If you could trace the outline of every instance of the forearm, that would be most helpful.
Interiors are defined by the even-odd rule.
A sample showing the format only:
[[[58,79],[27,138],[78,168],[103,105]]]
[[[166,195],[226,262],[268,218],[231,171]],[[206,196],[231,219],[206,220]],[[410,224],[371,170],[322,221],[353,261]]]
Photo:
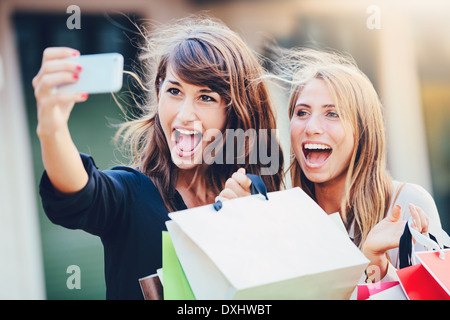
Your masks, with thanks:
[[[47,174],[55,189],[62,193],[74,193],[79,191],[88,183],[88,176],[76,147],[71,138],[69,130],[67,126],[66,126],[51,134],[39,132],[38,134],[41,144],[42,159]]]

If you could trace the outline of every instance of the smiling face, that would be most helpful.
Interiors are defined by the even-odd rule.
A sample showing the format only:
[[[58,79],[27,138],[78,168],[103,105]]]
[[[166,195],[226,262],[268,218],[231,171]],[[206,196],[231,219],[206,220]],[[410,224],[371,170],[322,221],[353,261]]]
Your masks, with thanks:
[[[205,86],[201,86],[193,85],[181,80],[173,71],[169,64],[167,69],[167,73],[165,78],[161,85],[158,104],[158,112],[160,121],[171,153],[172,161],[181,169],[190,169],[202,163],[202,158],[205,147],[210,143],[210,131],[219,133],[225,127],[226,119],[226,101],[216,92]],[[208,130],[208,138],[206,135]]]
[[[353,130],[351,126],[343,122],[339,115],[331,94],[324,80],[320,79],[314,78],[305,85],[297,99],[290,124],[291,143],[293,151],[298,162],[307,179],[314,183],[324,183],[332,181],[336,179],[344,179],[351,159],[355,143]]]

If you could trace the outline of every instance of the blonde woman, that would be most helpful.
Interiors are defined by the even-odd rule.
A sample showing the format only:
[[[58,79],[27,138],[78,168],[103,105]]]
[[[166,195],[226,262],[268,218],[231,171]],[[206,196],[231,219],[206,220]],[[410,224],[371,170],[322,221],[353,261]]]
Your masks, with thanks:
[[[85,230],[100,237],[104,246],[107,299],[143,299],[138,279],[153,273],[161,266],[161,232],[164,228],[169,212],[212,203],[231,177],[231,181],[242,181],[241,190],[248,190],[245,173],[253,173],[261,176],[269,190],[278,190],[282,182],[283,160],[281,149],[273,131],[276,123],[266,86],[260,79],[263,71],[256,57],[239,36],[221,23],[210,19],[187,18],[167,26],[162,26],[145,35],[145,41],[140,54],[143,78],[141,84],[149,93],[141,107],[141,116],[124,124],[119,133],[131,152],[131,165],[100,171],[96,168],[92,158],[79,153],[69,133],[68,120],[74,104],[88,99],[86,94],[56,94],[51,91],[53,87],[63,83],[76,82],[81,67],[61,59],[80,54],[72,48],[49,48],[45,50],[41,69],[33,81],[38,111],[37,133],[40,140],[45,171],[40,184],[40,192],[45,211],[50,220],[65,227]],[[256,136],[247,135],[245,148],[226,148],[226,133],[231,129],[251,130]],[[260,161],[253,146],[257,143],[270,149],[274,166]],[[210,155],[206,162],[203,156]]]
[[[370,261],[369,275],[375,280],[389,279],[395,269],[399,267],[398,246],[406,222],[412,215],[414,228],[421,232],[426,233],[430,218],[440,224],[438,212],[433,199],[427,191],[415,184],[393,181],[386,169],[385,137],[381,103],[371,82],[358,68],[352,59],[336,54],[300,48],[285,55],[284,70],[288,70],[294,75],[291,80],[293,84],[289,104],[291,148],[291,159],[290,172],[293,186],[299,186],[305,191],[329,214],[338,213],[345,225],[349,235]],[[416,244],[418,250],[423,248]]]

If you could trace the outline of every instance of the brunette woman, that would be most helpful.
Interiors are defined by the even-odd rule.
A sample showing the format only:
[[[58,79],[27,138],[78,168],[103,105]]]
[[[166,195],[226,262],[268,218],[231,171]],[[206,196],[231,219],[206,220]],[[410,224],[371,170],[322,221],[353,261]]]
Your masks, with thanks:
[[[153,273],[161,266],[161,236],[169,212],[212,203],[231,176],[245,179],[245,173],[253,173],[261,176],[269,190],[278,190],[282,182],[283,160],[281,149],[274,133],[276,123],[266,85],[261,79],[263,70],[257,58],[237,34],[221,23],[208,18],[187,18],[167,26],[162,26],[146,34],[139,59],[142,63],[143,77],[141,83],[148,93],[141,107],[141,116],[124,124],[118,133],[131,151],[131,165],[101,171],[97,169],[92,158],[79,153],[69,133],[68,120],[75,103],[86,101],[87,94],[57,94],[52,88],[64,83],[75,83],[81,71],[79,66],[63,59],[80,53],[72,48],[49,48],[44,51],[42,67],[33,81],[38,111],[37,133],[40,140],[45,171],[40,184],[40,192],[45,211],[51,221],[71,229],[82,229],[99,236],[104,246],[107,299],[143,299],[138,279]],[[246,136],[245,148],[225,148],[227,131],[237,129],[246,132],[250,130],[257,135]],[[260,162],[253,146],[262,140],[268,150],[275,150],[272,155],[276,166]],[[244,185],[249,180],[242,179]]]

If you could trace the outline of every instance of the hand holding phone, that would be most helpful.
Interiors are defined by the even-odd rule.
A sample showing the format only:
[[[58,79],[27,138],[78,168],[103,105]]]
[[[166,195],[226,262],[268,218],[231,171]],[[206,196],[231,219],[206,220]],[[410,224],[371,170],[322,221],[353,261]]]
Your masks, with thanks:
[[[55,91],[59,93],[90,93],[88,94],[103,93],[116,92],[120,90],[122,86],[123,72],[123,66],[124,60],[122,55],[118,53],[108,53],[102,54],[83,55],[67,59],[75,62],[82,67],[77,83],[70,84],[66,84],[55,87]]]

